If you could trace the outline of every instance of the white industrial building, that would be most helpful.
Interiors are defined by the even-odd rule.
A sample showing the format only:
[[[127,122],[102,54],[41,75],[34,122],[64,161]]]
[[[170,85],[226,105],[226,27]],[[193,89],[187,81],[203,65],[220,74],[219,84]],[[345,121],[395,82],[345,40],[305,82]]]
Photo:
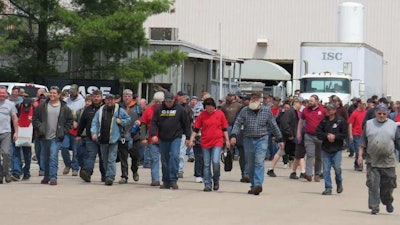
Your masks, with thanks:
[[[222,54],[225,58],[242,60],[255,59],[267,60],[281,66],[289,72],[294,80],[298,79],[300,71],[300,46],[302,42],[339,42],[339,5],[346,1],[340,0],[201,0],[176,0],[170,13],[165,13],[150,17],[144,25],[150,40],[155,35],[164,34],[166,40],[176,41],[181,40]],[[362,27],[356,31],[361,33],[360,40],[383,52],[384,61],[383,72],[383,91],[394,100],[400,100],[400,77],[398,73],[400,66],[396,59],[400,58],[400,28],[399,24],[400,18],[398,11],[400,7],[400,0],[359,0],[354,2],[364,5]],[[218,65],[218,57],[214,55],[212,61],[209,65]],[[240,73],[240,69],[236,66],[233,76]],[[198,94],[200,89],[191,91],[192,94]],[[224,67],[224,77],[227,77],[226,71]],[[215,70],[215,67],[207,70]]]

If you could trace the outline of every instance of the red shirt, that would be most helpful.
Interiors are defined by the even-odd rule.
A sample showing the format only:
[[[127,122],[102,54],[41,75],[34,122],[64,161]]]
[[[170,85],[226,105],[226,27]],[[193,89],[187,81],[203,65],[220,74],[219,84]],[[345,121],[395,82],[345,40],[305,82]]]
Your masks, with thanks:
[[[272,114],[276,117],[277,116],[278,116],[280,109],[280,107],[279,106],[275,107],[277,106],[272,106],[271,109]]]
[[[315,135],[316,129],[321,120],[326,116],[326,109],[321,105],[317,105],[319,106],[314,109],[309,107],[304,108],[301,115],[301,119],[304,120],[305,120],[305,133],[312,134],[310,135]]]
[[[395,122],[400,122],[400,114],[399,112],[395,119]]]
[[[21,127],[29,127],[32,121],[33,111],[33,106],[31,106],[30,110],[27,112],[26,113],[23,109],[23,105],[21,105],[19,118],[18,119],[18,126]]]
[[[223,129],[228,129],[228,123],[226,118],[223,112],[219,110],[216,110],[211,114],[206,111],[201,112],[199,116],[196,119],[194,126],[197,129],[201,129],[201,135],[200,144],[202,148],[222,147],[224,138]]]
[[[365,109],[361,111],[355,109],[348,120],[348,124],[352,124],[352,132],[353,136],[361,136],[362,134],[363,129],[362,128],[364,118],[366,114],[366,110]]]
[[[141,118],[141,123],[142,123],[146,124],[148,132],[149,131],[151,130],[151,123],[154,112],[158,105],[154,104],[150,106],[144,111],[144,112]],[[151,138],[152,138],[149,134],[148,139],[149,140],[147,141],[152,142]],[[158,133],[155,135],[158,136]]]

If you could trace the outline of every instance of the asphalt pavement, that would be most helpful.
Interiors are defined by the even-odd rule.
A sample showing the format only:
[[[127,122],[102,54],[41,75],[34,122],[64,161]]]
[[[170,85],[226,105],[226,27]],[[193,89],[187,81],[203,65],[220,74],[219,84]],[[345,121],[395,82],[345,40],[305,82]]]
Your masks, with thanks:
[[[343,152],[342,170],[344,191],[337,195],[335,185],[331,196],[323,196],[324,184],[323,180],[319,183],[289,179],[290,169],[284,169],[282,163],[278,164],[275,170],[277,177],[271,178],[266,175],[262,193],[258,196],[247,194],[249,184],[240,183],[240,169],[237,161],[234,162],[234,169],[230,172],[221,171],[220,191],[203,192],[203,184],[195,183],[193,175],[193,163],[185,163],[185,169],[184,178],[178,181],[179,190],[161,190],[157,187],[150,187],[150,169],[139,168],[140,179],[137,183],[132,180],[131,174],[127,184],[118,184],[120,169],[117,163],[118,176],[113,186],[105,186],[100,180],[100,175],[97,168],[90,184],[86,183],[79,178],[68,175],[62,175],[63,164],[60,160],[58,186],[54,186],[39,184],[42,177],[38,177],[38,164],[32,163],[32,176],[30,180],[9,183],[0,185],[0,224],[11,225],[115,225],[129,225],[136,224],[151,225],[155,224],[172,225],[188,224],[193,225],[242,225],[275,224],[317,225],[378,224],[387,225],[400,223],[400,205],[399,190],[395,190],[394,213],[388,214],[382,204],[378,215],[371,215],[367,203],[368,199],[365,172],[358,172],[353,170],[353,158],[348,158],[347,153]],[[266,161],[267,167],[272,163]]]

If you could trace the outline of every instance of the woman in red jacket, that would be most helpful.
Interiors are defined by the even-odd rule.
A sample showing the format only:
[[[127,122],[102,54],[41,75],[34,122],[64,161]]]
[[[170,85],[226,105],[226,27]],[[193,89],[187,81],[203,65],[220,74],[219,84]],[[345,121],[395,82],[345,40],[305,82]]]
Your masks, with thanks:
[[[228,126],[227,120],[223,112],[217,109],[216,104],[213,98],[206,98],[203,103],[205,111],[201,112],[197,118],[195,122],[193,131],[190,139],[189,146],[193,148],[195,136],[201,131],[201,135],[200,144],[202,148],[204,164],[203,174],[204,178],[205,192],[210,192],[212,184],[211,179],[211,161],[213,168],[213,190],[217,191],[219,189],[220,167],[220,158],[221,150],[223,146],[225,138],[226,147],[229,148],[230,146],[228,134],[227,130]]]

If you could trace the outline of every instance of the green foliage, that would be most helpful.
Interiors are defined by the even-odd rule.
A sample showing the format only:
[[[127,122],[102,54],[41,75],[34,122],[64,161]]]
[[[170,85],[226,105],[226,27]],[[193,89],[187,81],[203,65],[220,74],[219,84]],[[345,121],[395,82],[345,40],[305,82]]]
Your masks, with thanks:
[[[155,52],[151,57],[142,56],[137,59],[132,59],[128,56],[136,50],[148,44],[145,35],[143,24],[149,16],[169,11],[173,1],[166,0],[103,0],[99,1],[89,0],[71,0],[72,8],[68,9],[61,7],[58,0],[10,0],[15,9],[11,12],[6,12],[2,0],[0,6],[2,10],[3,18],[0,22],[0,54],[10,60],[9,67],[3,69],[4,74],[15,73],[15,78],[36,82],[41,82],[47,77],[59,76],[55,69],[56,63],[65,58],[67,52],[71,52],[80,57],[73,63],[79,62],[75,69],[85,71],[96,70],[101,74],[130,80],[134,82],[149,78],[157,74],[166,73],[169,66],[182,63],[186,55],[178,51],[170,52]]]

